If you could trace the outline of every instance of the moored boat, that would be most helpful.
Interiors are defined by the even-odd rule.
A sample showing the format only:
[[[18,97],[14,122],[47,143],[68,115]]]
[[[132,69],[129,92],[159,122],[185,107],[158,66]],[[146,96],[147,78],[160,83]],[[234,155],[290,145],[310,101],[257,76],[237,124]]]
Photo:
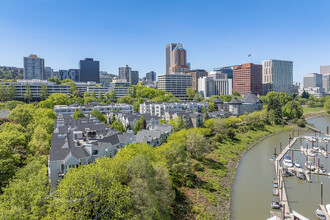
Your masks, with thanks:
[[[314,212],[318,219],[325,220],[326,218],[326,217],[322,210],[318,209],[317,208]]]

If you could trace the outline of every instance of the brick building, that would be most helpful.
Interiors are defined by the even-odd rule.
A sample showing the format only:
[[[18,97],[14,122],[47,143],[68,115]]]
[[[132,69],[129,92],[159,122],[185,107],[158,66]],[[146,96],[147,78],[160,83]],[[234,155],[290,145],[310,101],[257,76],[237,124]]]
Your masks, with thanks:
[[[246,95],[247,93],[251,92],[257,95],[261,95],[262,93],[262,65],[259,65],[251,63],[246,63],[248,64],[245,64],[233,66],[233,92],[238,92],[242,95]]]

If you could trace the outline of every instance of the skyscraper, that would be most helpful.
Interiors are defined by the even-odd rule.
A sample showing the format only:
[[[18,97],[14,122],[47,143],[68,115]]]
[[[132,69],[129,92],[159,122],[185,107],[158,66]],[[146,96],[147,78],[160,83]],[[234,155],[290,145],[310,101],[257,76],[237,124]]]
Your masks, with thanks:
[[[190,69],[186,61],[186,51],[183,47],[182,44],[177,44],[173,51],[172,52],[172,64],[169,69],[169,73],[172,74],[182,74],[188,72]]]
[[[169,69],[172,64],[172,52],[177,45],[176,43],[169,43],[171,44],[167,44],[166,47],[166,74],[169,74]]]
[[[236,65],[238,66],[233,66],[233,92],[238,92],[243,95],[245,95],[250,92],[254,93],[256,95],[261,95],[262,93],[262,65],[259,65],[251,63],[246,63],[248,64]]]
[[[80,60],[79,64],[80,74],[80,81],[83,82],[94,81],[92,82],[100,83],[100,78],[99,74],[100,70],[99,65],[99,61],[94,61],[93,58],[85,58],[85,60]]]
[[[139,81],[139,72],[137,71],[130,71],[129,78],[129,83],[132,85],[136,85]]]
[[[44,60],[43,58],[39,58],[37,55],[31,54],[30,53],[29,57],[25,57],[23,58],[24,66],[24,79],[29,80],[36,79],[43,80],[45,79],[44,66]]]
[[[129,77],[131,70],[131,68],[127,65],[124,67],[119,67],[119,71],[118,76],[119,74],[119,79],[125,79],[128,83],[129,81]]]
[[[266,94],[271,91],[281,92],[285,92],[291,95],[292,95],[293,75],[293,62],[291,61],[275,60],[270,59],[272,60],[267,60],[262,62],[262,77],[263,89],[263,93]]]
[[[305,74],[304,77],[304,82],[303,86],[304,88],[313,87],[318,87],[322,88],[322,74],[314,73],[308,73],[310,74]]]
[[[320,67],[320,74],[330,74],[330,65],[323,65],[321,66]]]
[[[186,89],[189,87],[192,87],[192,76],[188,74],[162,74],[158,76],[158,89],[164,90],[165,92],[169,92],[173,94],[176,97],[180,99],[187,99]]]
[[[149,71],[151,72],[146,73],[146,80],[149,81],[156,81],[156,73],[153,71]]]

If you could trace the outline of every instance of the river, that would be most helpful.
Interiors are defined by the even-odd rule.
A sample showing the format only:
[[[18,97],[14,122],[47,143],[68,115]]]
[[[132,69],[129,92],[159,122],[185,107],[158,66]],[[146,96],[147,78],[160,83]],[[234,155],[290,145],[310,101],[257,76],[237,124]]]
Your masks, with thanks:
[[[231,206],[231,219],[238,220],[264,220],[269,218],[270,210],[270,203],[273,198],[272,191],[272,180],[275,176],[274,163],[269,159],[274,152],[274,147],[277,146],[277,152],[279,152],[279,146],[281,141],[283,147],[288,144],[291,131],[271,136],[261,141],[245,154],[241,160],[237,171],[232,189]],[[290,206],[290,208],[311,219],[317,219],[314,212],[320,202],[320,182],[323,182],[324,195],[323,200],[324,204],[330,204],[330,178],[325,176],[312,175],[312,184],[305,181],[299,180],[294,177],[285,178],[285,182]],[[330,117],[323,117],[321,118],[315,118],[307,121],[316,127],[323,130],[330,125]],[[292,161],[299,160],[302,165],[305,162],[306,158],[301,152],[294,152],[294,157]],[[321,155],[320,163],[325,165],[326,172],[330,172],[330,158],[326,159]],[[293,147],[298,149],[300,146],[300,141],[297,141]],[[305,147],[307,143],[305,140],[302,144]],[[309,133],[309,135],[314,135],[314,133]],[[291,156],[291,152],[287,153]]]

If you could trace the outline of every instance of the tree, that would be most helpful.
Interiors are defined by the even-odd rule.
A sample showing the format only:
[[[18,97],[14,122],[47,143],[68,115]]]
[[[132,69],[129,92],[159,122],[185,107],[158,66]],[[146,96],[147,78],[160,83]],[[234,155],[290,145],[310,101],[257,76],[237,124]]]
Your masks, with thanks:
[[[6,99],[6,88],[4,83],[1,83],[0,86],[0,99],[1,101],[5,101]]]
[[[193,130],[191,131],[189,131],[187,135],[187,139],[186,144],[187,150],[191,155],[193,158],[198,159],[202,159],[206,152],[208,152],[208,144],[206,138],[201,134]]]
[[[233,96],[238,96],[238,97],[242,95],[238,92],[233,92],[233,94],[232,92]]]
[[[217,111],[218,109],[218,108],[215,104],[215,103],[210,101],[208,104],[209,105],[208,108],[209,112]]]
[[[100,121],[104,123],[108,122],[107,121],[106,117],[98,110],[97,109],[93,109],[91,112],[91,115],[95,117]]]
[[[52,77],[54,78],[49,78],[48,81],[53,82],[57,84],[61,84],[61,80],[56,76]]]
[[[124,132],[125,130],[122,123],[119,121],[114,121],[110,126],[110,128],[116,130],[120,132]]]
[[[179,116],[177,116],[173,118],[169,121],[169,124],[171,124],[173,128],[174,131],[178,131],[182,129],[185,129],[186,128],[186,124],[183,118]]]
[[[75,111],[72,116],[75,120],[78,120],[80,118],[85,117],[85,116],[82,111],[83,110],[77,109],[75,109]]]
[[[324,107],[325,111],[328,111],[326,112],[330,114],[330,99],[329,99],[324,103]]]
[[[304,98],[308,99],[310,96],[310,94],[304,90],[303,91],[303,92],[301,96],[303,98]]]
[[[98,96],[98,101],[100,102],[104,101],[104,97],[101,91],[99,91]]]
[[[112,101],[116,101],[117,99],[116,93],[115,90],[111,90],[109,95],[109,99]]]
[[[43,100],[44,100],[48,98],[49,94],[48,90],[48,86],[43,83],[41,85],[40,95],[39,95],[42,101]]]
[[[267,106],[267,111],[269,115],[268,117],[272,119],[271,123],[278,124],[280,124],[282,120],[282,111],[281,106],[279,100],[278,93],[274,92],[271,92],[266,95],[269,96],[269,102]],[[271,114],[273,115],[270,115]]]
[[[17,93],[16,86],[14,86],[11,82],[7,88],[7,96],[9,100],[13,100],[16,96]]]
[[[33,121],[33,111],[25,105],[17,105],[15,109],[12,110],[8,117],[9,117],[10,120],[21,124],[24,128],[25,127],[30,123]]]
[[[67,105],[71,104],[71,101],[69,96],[65,94],[59,93],[55,93],[51,95],[46,99],[51,103],[53,107],[56,105]]]
[[[122,97],[118,99],[117,103],[121,103],[132,104],[134,103],[134,98],[133,98],[130,96],[122,96]]]
[[[96,94],[94,89],[91,94],[91,96],[95,101],[96,99]]]
[[[138,131],[140,131],[142,128],[142,122],[141,121],[137,121],[134,126],[134,134],[136,135]]]
[[[25,167],[20,169],[7,187],[3,188],[4,192],[0,197],[0,219],[41,219],[46,215],[49,192],[48,184],[47,167],[45,164],[46,163],[39,158],[31,160]]]
[[[282,92],[279,94],[279,97],[280,105],[283,106],[288,103],[288,102],[292,100],[292,98],[288,93]]]
[[[23,96],[24,96],[24,100],[28,101],[29,103],[32,99],[32,94],[28,83],[26,83],[26,91]]]
[[[193,100],[194,97],[197,92],[196,90],[191,87],[187,87],[189,88],[186,88],[186,92],[188,99],[189,100]]]
[[[296,118],[298,119],[302,117],[303,115],[303,109],[298,101],[290,101],[282,108],[282,112],[284,117],[287,117],[291,119]]]
[[[45,129],[40,125],[38,125],[35,129],[31,140],[29,144],[29,151],[34,155],[38,154],[41,155],[48,155],[49,153],[50,143],[51,135],[49,135]]]

